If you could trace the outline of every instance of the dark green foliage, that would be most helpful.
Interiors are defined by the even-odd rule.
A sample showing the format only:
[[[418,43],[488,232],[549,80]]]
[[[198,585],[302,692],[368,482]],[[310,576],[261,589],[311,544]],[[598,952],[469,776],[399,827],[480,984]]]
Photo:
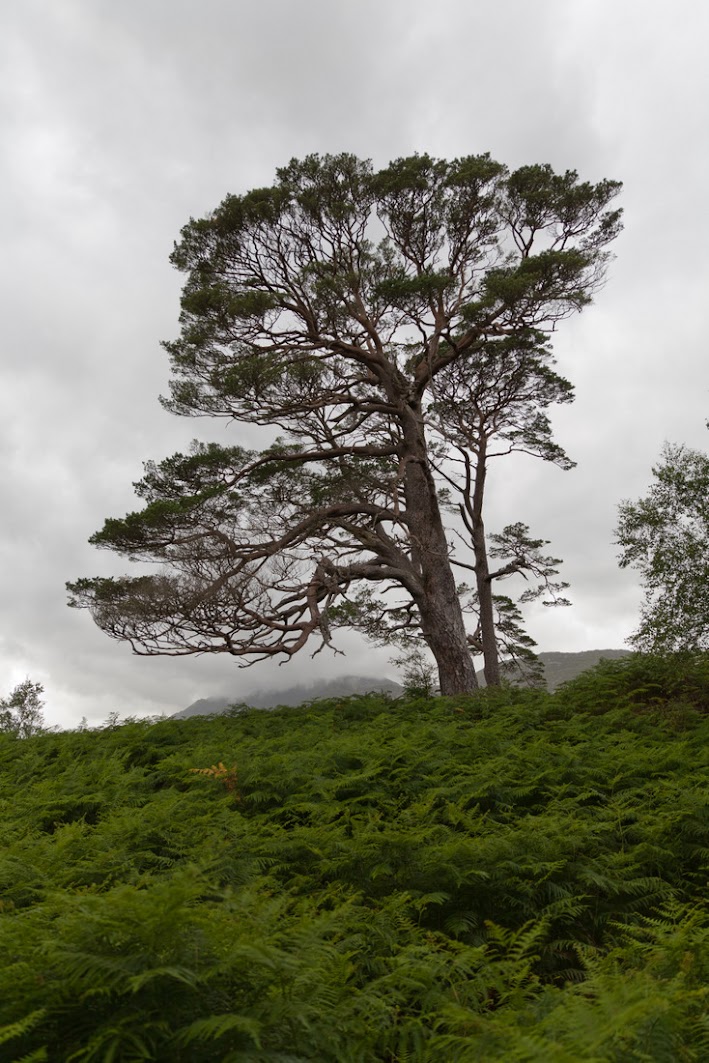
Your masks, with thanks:
[[[559,697],[585,712],[606,712],[609,704],[648,711],[659,711],[669,718],[678,719],[683,716],[689,723],[697,721],[696,712],[709,713],[709,654],[684,652],[663,656],[632,654],[619,659],[605,660],[568,683],[559,692]]]
[[[0,1060],[133,1060],[355,1063],[419,1061],[702,1061],[709,1053],[706,986],[709,978],[709,919],[701,905],[709,861],[706,756],[709,663],[703,656],[665,661],[637,656],[607,663],[553,695],[531,690],[488,690],[469,697],[391,701],[374,695],[267,712],[255,710],[29,738],[0,738]]]

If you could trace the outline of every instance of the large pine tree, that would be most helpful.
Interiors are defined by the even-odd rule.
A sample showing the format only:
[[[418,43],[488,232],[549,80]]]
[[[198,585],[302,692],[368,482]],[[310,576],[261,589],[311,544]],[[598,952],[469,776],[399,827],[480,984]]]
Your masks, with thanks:
[[[466,396],[503,386],[506,371],[525,398],[522,421],[507,426],[513,444],[559,462],[545,422],[545,407],[568,396],[568,383],[551,373],[547,339],[560,320],[587,305],[605,273],[607,246],[620,229],[619,211],[610,208],[618,182],[585,183],[540,164],[509,171],[486,154],[442,162],[423,155],[397,160],[380,171],[350,155],[305,158],[280,169],[274,186],[227,198],[210,216],[187,224],[171,261],[188,276],[183,291],[180,339],[166,345],[173,368],[172,395],[164,404],[180,416],[210,415],[276,428],[279,436],[262,452],[209,444],[148,466],[137,491],[145,507],[121,520],[108,520],[93,543],[160,567],[153,574],[115,579],[81,579],[70,585],[72,604],[89,607],[99,627],[143,654],[229,653],[247,660],[294,654],[308,643],[329,644],[336,624],[353,624],[384,640],[418,634],[435,657],[442,693],[466,692],[476,685],[472,654],[481,638],[467,629],[453,566],[465,546],[454,545],[443,517],[441,476],[458,477],[463,507],[475,503],[475,485],[465,475],[484,476],[486,462],[470,441],[481,425]],[[472,517],[469,547],[481,590],[491,573],[481,569],[481,518]],[[478,616],[490,669],[497,648],[484,592]],[[446,462],[452,452],[471,455],[471,464]]]

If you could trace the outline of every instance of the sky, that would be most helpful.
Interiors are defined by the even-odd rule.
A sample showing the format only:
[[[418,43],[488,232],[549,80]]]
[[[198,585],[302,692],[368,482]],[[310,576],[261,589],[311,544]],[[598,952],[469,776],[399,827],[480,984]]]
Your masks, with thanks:
[[[214,209],[225,196],[272,183],[276,167],[311,153],[352,152],[379,165],[417,151],[443,158],[487,152],[510,167],[539,162],[577,171],[583,180],[621,179],[625,224],[605,286],[590,309],[561,325],[554,344],[560,372],[576,385],[576,402],[553,415],[557,438],[578,465],[569,473],[527,457],[499,464],[492,474],[488,528],[523,520],[563,560],[573,608],[528,611],[529,629],[543,651],[622,647],[636,624],[641,593],[636,573],[619,570],[613,537],[619,501],[645,493],[664,440],[708,449],[709,381],[705,317],[709,283],[709,67],[706,61],[709,9],[695,0],[472,0],[262,0],[257,4],[203,0],[3,0],[0,29],[0,697],[26,677],[45,686],[45,717],[52,726],[97,725],[112,713],[139,716],[176,712],[201,696],[278,687],[342,674],[395,675],[386,652],[349,633],[337,640],[346,656],[302,654],[281,667],[269,661],[243,670],[229,657],[143,658],[99,632],[86,612],[67,609],[64,582],[86,575],[117,575],[126,565],[86,543],[106,518],[137,508],[132,488],[146,460],[167,456],[196,438],[238,442],[240,427],[170,416],[157,398],[168,390],[168,363],[159,341],[178,336],[180,278],[167,259],[183,224]]]

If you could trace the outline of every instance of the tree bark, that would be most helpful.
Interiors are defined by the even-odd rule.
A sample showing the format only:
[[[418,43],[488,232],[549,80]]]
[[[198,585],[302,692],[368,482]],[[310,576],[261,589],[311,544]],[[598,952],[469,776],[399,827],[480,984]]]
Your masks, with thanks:
[[[441,695],[467,694],[479,687],[468,641],[462,609],[450,560],[447,538],[439,506],[435,482],[429,465],[421,415],[410,409],[409,415],[403,418],[405,447],[404,468],[404,491],[413,562],[419,574],[422,592],[417,601],[423,636],[436,659]]]
[[[479,622],[484,661],[484,673],[486,686],[499,686],[501,681],[499,658],[495,629],[492,583],[489,577],[489,565],[486,544],[484,522],[482,518],[487,457],[486,450],[486,440],[482,438],[479,446],[476,463],[471,515],[472,527],[472,540],[475,558],[475,571],[479,610]]]

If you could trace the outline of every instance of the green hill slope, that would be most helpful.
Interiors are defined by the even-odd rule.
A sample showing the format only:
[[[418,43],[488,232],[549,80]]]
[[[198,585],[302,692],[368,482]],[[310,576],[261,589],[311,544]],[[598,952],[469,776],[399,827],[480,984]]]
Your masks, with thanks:
[[[709,817],[706,745],[709,734],[709,664],[706,657],[666,662],[636,657],[606,663],[557,692],[489,691],[468,698],[390,701],[378,695],[326,701],[293,709],[188,719],[0,741],[0,1060],[134,1060],[370,1063],[374,1061],[549,1061],[704,1060],[708,1058],[709,919],[703,906],[709,860]]]
[[[628,651],[612,649],[572,652],[545,652],[538,655],[543,666],[545,682],[549,690],[555,690],[561,685],[574,679],[580,674],[597,665],[602,659],[615,660],[628,656]]]

